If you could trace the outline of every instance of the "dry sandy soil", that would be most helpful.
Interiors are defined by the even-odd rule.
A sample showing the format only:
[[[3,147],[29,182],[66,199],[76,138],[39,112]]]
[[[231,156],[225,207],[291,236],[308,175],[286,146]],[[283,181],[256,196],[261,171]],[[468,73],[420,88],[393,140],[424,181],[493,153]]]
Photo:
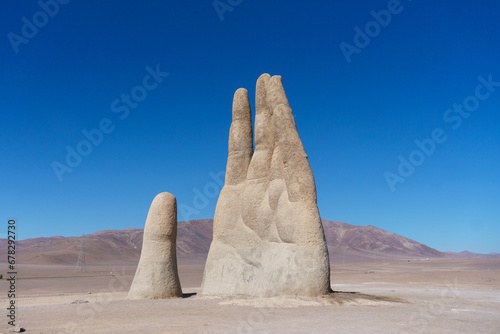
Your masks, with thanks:
[[[336,292],[328,296],[313,298],[274,298],[260,299],[241,297],[207,297],[199,294],[203,268],[200,264],[180,263],[179,271],[185,297],[169,300],[127,300],[126,295],[135,271],[135,265],[116,265],[88,266],[88,273],[74,272],[74,266],[20,265],[16,282],[17,298],[17,322],[29,333],[259,333],[500,333],[500,259],[448,260],[432,260],[427,261],[357,262],[332,263],[332,288]],[[0,283],[2,310],[0,332],[10,332],[6,315],[8,284],[4,278]]]

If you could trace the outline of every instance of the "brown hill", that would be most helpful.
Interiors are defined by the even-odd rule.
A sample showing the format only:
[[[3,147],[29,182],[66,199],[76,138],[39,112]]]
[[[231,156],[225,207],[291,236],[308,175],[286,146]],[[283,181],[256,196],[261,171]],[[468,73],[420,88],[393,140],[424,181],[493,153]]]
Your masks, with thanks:
[[[335,261],[346,257],[350,260],[357,259],[367,259],[418,258],[437,258],[444,257],[446,254],[412,240],[390,232],[371,226],[356,226],[340,222],[323,220],[323,225],[331,259]]]
[[[122,264],[138,262],[142,245],[143,230],[130,228],[123,230],[107,230],[101,231],[81,237],[66,237],[58,236],[46,238],[37,238],[18,241],[16,246],[18,263],[48,264],[76,264],[80,245],[83,238],[87,264]],[[372,226],[356,226],[339,222],[323,220],[323,224],[330,254],[330,261],[376,260],[456,257],[500,257],[499,253],[485,255],[467,252],[457,253],[441,252],[409,239]],[[184,221],[178,223],[177,254],[181,263],[204,263],[209,249],[212,237],[212,219]],[[7,258],[7,239],[0,239],[1,256],[0,261],[5,262]]]

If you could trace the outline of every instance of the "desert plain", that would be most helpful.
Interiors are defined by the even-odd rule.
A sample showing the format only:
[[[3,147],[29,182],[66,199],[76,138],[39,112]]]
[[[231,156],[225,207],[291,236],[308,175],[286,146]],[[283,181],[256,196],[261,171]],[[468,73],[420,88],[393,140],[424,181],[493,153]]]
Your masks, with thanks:
[[[200,294],[204,265],[203,259],[179,259],[179,273],[184,296],[180,298],[157,300],[127,300],[127,294],[133,279],[137,263],[88,265],[87,272],[75,271],[75,265],[19,264],[16,285],[16,322],[28,333],[218,333],[500,333],[500,258],[458,259],[346,259],[341,257],[331,263],[332,295],[308,298],[296,297],[254,298],[242,296],[204,296]],[[7,333],[12,331],[6,320],[6,307],[2,307],[2,320],[0,332]],[[8,281],[1,279],[2,305],[7,306]]]

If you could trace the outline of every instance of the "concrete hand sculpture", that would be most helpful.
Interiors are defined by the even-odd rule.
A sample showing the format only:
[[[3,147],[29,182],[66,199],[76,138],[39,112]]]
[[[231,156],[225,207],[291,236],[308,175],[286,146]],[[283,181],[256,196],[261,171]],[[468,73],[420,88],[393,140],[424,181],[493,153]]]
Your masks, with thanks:
[[[213,239],[206,264],[202,285],[202,294],[268,296],[291,295],[313,296],[330,292],[330,277],[329,258],[323,229],[317,205],[315,183],[308,159],[297,131],[294,118],[282,84],[281,77],[263,74],[256,83],[255,148],[254,152],[251,110],[247,89],[238,89],[234,96],[225,184],[219,196],[215,214]]]
[[[175,197],[169,193],[165,192],[157,195],[151,205],[145,224],[143,239],[143,243],[140,260],[130,289],[128,294],[128,298],[133,299],[159,299],[177,297],[182,297],[182,291],[178,275],[176,253],[177,219],[177,209]]]

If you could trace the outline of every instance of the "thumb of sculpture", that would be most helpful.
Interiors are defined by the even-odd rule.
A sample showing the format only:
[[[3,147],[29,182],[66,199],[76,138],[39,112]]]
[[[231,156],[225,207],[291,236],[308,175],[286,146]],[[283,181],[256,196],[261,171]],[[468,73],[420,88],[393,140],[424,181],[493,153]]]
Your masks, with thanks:
[[[128,299],[160,299],[178,297],[182,297],[182,292],[177,268],[176,249],[177,221],[177,207],[175,198],[171,193],[163,192],[156,196],[151,205],[146,221],[144,230],[142,251],[139,263],[130,289],[128,295]]]

